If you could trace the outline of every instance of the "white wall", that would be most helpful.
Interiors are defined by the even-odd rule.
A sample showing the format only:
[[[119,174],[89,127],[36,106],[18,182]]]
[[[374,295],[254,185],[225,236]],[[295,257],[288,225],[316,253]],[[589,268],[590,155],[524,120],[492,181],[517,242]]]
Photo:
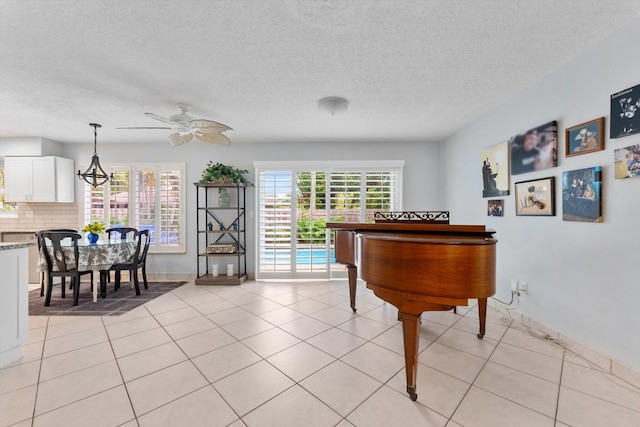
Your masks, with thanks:
[[[614,180],[613,149],[640,143],[640,134],[612,140],[608,139],[610,95],[640,83],[640,19],[614,34],[446,140],[441,148],[445,173],[443,198],[445,207],[452,212],[452,223],[485,224],[498,231],[497,296],[509,301],[511,278],[529,283],[529,294],[520,299],[520,312],[534,320],[614,358],[635,370],[640,370],[640,273],[640,179]],[[558,120],[558,167],[511,177],[510,195],[505,197],[505,214],[504,218],[486,217],[487,199],[482,199],[481,157],[483,149],[507,139],[511,136],[552,120]],[[603,223],[563,222],[560,192],[561,172],[595,166],[603,166]],[[531,217],[515,216],[514,182],[556,176],[556,217]],[[564,129],[603,116],[606,124],[605,151],[565,158]]]
[[[0,138],[0,158],[7,156],[61,156],[63,149],[62,144],[55,141],[39,137],[23,137],[21,138]]]
[[[42,138],[37,137],[25,138],[0,138],[0,158],[6,156],[38,156],[42,155],[41,148],[41,142]]]
[[[404,160],[404,210],[435,210],[440,208],[439,143],[405,143],[391,142],[346,141],[342,142],[292,143],[238,143],[228,147],[198,142],[194,142],[173,148],[168,142],[160,144],[97,144],[101,164],[142,162],[184,162],[187,166],[187,253],[178,255],[150,255],[148,269],[149,273],[196,274],[196,253],[195,249],[196,223],[195,188],[193,183],[199,181],[202,172],[208,161],[218,162],[249,170],[248,179],[255,184],[253,161],[382,160]],[[90,161],[93,151],[93,144],[65,144],[64,157],[75,159],[77,167],[83,169]],[[255,211],[255,188],[248,188],[247,193],[247,243],[255,241]],[[254,272],[255,251],[249,248],[247,260],[249,273]],[[77,185],[77,200],[82,201],[81,185]]]

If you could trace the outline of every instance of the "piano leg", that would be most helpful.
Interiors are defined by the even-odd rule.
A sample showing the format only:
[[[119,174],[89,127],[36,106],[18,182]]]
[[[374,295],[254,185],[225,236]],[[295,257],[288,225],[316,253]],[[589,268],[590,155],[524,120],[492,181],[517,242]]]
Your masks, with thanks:
[[[416,388],[417,366],[419,339],[419,333],[421,321],[421,316],[404,312],[400,315],[403,325],[404,350],[405,356],[405,367],[407,387],[407,392],[413,402],[417,400]]]
[[[417,400],[416,386],[417,374],[417,366],[419,342],[420,334],[421,314],[426,311],[448,311],[454,309],[454,304],[459,305],[465,305],[466,300],[451,298],[447,298],[447,304],[433,302],[434,298],[426,295],[416,294],[410,294],[412,298],[406,298],[408,293],[386,288],[367,281],[367,287],[373,291],[376,296],[398,308],[399,320],[402,320],[405,361],[405,369],[408,394],[413,401]],[[486,310],[486,298],[484,306]],[[481,329],[484,331],[484,324]]]
[[[479,334],[476,336],[480,339],[484,338],[485,332],[486,319],[487,305],[487,298],[478,298],[479,321]]]
[[[351,265],[347,265],[348,277],[349,285],[350,301],[350,305],[353,311],[356,312],[356,308],[355,304],[356,298],[357,273],[357,267]]]

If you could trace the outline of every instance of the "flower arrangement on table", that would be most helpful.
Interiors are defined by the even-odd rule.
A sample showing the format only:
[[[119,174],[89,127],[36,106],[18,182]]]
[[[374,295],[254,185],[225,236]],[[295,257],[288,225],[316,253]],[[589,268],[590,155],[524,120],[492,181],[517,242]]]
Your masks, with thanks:
[[[93,222],[86,225],[82,230],[82,232],[86,232],[88,233],[87,237],[90,243],[96,243],[99,237],[99,235],[105,233],[105,225],[101,222]]]

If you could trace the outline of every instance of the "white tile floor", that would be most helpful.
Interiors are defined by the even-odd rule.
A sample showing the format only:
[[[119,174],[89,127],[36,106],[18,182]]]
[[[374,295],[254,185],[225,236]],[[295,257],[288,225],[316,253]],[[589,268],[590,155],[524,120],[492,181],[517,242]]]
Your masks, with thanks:
[[[23,360],[0,370],[0,426],[338,426],[491,426],[640,426],[640,390],[590,365],[555,343],[532,336],[526,329],[490,308],[485,339],[476,339],[477,309],[462,307],[457,312],[432,312],[423,314],[418,373],[418,400],[414,403],[406,395],[401,331],[396,311],[359,284],[356,315],[350,311],[346,281],[273,283],[251,281],[236,287],[197,287],[191,282],[120,317],[31,317],[29,341],[23,347]]]

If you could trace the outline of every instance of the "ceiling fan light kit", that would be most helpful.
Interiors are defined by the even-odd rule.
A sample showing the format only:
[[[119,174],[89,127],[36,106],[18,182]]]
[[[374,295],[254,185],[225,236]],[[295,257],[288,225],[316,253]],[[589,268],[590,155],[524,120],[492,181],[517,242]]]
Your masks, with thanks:
[[[348,108],[348,100],[344,98],[335,96],[331,96],[322,98],[318,102],[318,108],[322,111],[328,112],[332,115],[338,115],[344,113]]]
[[[230,139],[221,133],[233,129],[223,124],[211,120],[201,119],[197,119],[187,114],[190,108],[188,104],[179,103],[178,108],[181,113],[172,115],[167,118],[148,112],[143,114],[149,117],[170,125],[165,127],[135,127],[117,128],[120,129],[170,129],[176,132],[168,136],[168,140],[172,146],[179,146],[191,141],[194,138],[201,141],[211,143],[229,146],[231,145]]]

